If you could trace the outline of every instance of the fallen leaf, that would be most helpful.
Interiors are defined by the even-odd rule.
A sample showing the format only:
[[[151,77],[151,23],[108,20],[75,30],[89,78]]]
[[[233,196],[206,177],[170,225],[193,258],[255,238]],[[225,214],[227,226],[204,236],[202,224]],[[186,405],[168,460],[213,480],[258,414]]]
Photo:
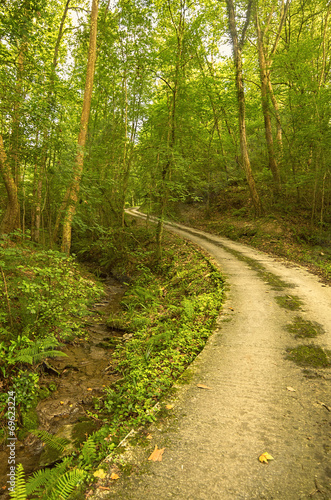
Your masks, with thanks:
[[[110,490],[110,488],[108,487],[98,486],[98,489],[103,490]]]
[[[166,407],[165,408],[168,410],[175,408],[174,407],[174,405],[168,404],[164,406]]]
[[[115,480],[119,479],[120,476],[114,472],[113,472],[110,477],[111,480]]]
[[[153,452],[148,459],[148,460],[155,461],[162,461],[162,456],[164,452],[165,448],[159,449],[157,445],[155,445],[155,448]]]
[[[88,391],[92,391],[92,388],[87,388]]]
[[[62,401],[60,401],[60,404],[63,405],[65,403]]]
[[[211,387],[209,387],[203,384],[197,384],[197,386],[198,388],[211,390]]]
[[[263,453],[263,454],[259,456],[259,461],[262,463],[267,463],[268,465],[268,460],[274,460],[272,456],[268,453],[267,452]]]
[[[146,437],[148,439],[152,439],[152,436],[149,432]]]
[[[287,390],[291,392],[296,392],[296,391],[293,387],[289,386],[288,385]]]
[[[98,469],[100,470],[95,471],[93,475],[95,475],[93,476],[100,479],[104,479],[107,475],[106,472],[102,469]]]

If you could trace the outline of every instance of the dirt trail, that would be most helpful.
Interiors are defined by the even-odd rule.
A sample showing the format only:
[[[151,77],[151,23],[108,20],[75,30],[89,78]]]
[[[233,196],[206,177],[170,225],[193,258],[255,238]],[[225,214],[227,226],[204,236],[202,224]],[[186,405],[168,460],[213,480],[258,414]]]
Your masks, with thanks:
[[[229,288],[217,330],[189,370],[193,374],[188,385],[180,386],[175,397],[174,417],[167,428],[154,428],[150,447],[126,452],[139,472],[117,482],[112,489],[97,497],[132,500],[173,499],[181,500],[298,499],[331,499],[331,465],[330,461],[331,411],[330,368],[302,368],[286,358],[286,349],[312,343],[311,339],[298,339],[285,328],[296,316],[318,322],[326,332],[313,339],[313,343],[331,349],[331,289],[301,267],[290,265],[244,245],[177,225],[168,228],[201,246],[216,260],[226,276]],[[278,304],[276,297],[294,295],[302,300],[301,311],[291,311]],[[166,448],[161,462],[150,463],[146,460],[155,444]],[[260,267],[287,282],[288,286],[274,288]],[[268,464],[259,463],[258,458],[265,450],[275,458]],[[211,389],[197,388],[198,383],[204,384]],[[254,269],[254,262],[260,264],[259,270]],[[243,261],[241,255],[254,261]],[[233,251],[241,253],[234,256]]]

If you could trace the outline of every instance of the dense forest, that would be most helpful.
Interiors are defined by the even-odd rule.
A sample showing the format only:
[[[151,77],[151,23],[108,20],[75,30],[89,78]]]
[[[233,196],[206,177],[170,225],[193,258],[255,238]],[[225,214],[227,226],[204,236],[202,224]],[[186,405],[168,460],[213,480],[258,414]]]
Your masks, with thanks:
[[[2,234],[21,229],[24,238],[50,245],[60,244],[63,251],[70,252],[72,228],[75,238],[97,238],[105,231],[125,225],[124,210],[128,204],[150,206],[162,216],[170,203],[200,200],[209,203],[225,186],[240,182],[245,184],[256,216],[280,203],[309,211],[312,224],[326,224],[330,217],[330,166],[328,155],[330,140],[330,4],[326,1],[219,1],[192,2],[178,1],[93,2],[53,1],[3,1],[1,16],[1,109],[0,166],[2,175],[0,212]]]
[[[58,457],[43,463],[53,467],[38,471],[26,484],[21,464],[16,471],[17,492],[11,492],[12,498],[82,498],[82,489],[103,477],[101,469],[92,474],[95,467],[119,446],[130,431],[155,419],[160,399],[201,350],[212,331],[223,299],[224,279],[211,260],[192,245],[163,232],[163,221],[172,218],[235,238],[247,240],[260,247],[302,260],[304,243],[316,245],[304,262],[315,262],[330,279],[331,167],[329,152],[331,141],[330,71],[331,59],[331,3],[327,0],[134,0],[2,0],[0,8],[0,263],[0,446],[15,429],[20,442],[36,447],[41,441],[58,450]],[[84,414],[95,426],[68,451],[68,442],[37,420],[36,405],[55,394],[67,368],[48,361],[66,355],[73,345],[94,348],[84,326],[100,321],[115,334],[99,343],[107,352],[107,387],[102,379],[84,408]],[[134,220],[126,209],[139,206],[145,213],[158,216],[156,225]],[[115,309],[91,310],[97,300],[115,301],[109,290],[121,286]],[[7,394],[16,394],[17,415],[8,428]],[[299,248],[283,246],[289,234]],[[259,234],[260,220],[267,224],[267,234]],[[289,230],[285,223],[296,215],[297,219]],[[58,406],[70,407],[59,395]],[[97,278],[118,279],[101,284]],[[215,220],[228,212],[230,220]],[[119,471],[115,461],[113,480]],[[30,466],[28,474],[42,466]],[[83,270],[75,257],[85,262]]]

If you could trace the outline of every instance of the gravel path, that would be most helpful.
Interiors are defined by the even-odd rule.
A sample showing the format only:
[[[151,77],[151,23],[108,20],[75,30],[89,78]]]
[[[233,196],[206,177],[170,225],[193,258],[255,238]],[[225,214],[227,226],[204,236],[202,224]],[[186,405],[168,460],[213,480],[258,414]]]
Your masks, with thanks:
[[[313,339],[314,343],[331,350],[331,289],[319,282],[318,278],[300,267],[292,265],[246,246],[226,239],[177,225],[168,228],[199,245],[211,255],[226,276],[229,289],[216,331],[189,370],[190,378],[189,384],[179,386],[173,399],[173,418],[155,426],[151,431],[153,438],[148,448],[136,447],[127,451],[125,458],[134,465],[136,472],[119,481],[97,498],[111,498],[131,500],[174,499],[182,500],[301,499],[331,499],[331,465],[330,461],[331,431],[331,411],[330,368],[302,368],[286,358],[286,349],[312,343],[311,339],[298,339],[285,328],[296,316],[320,323],[326,332]],[[291,311],[279,305],[276,297],[295,295],[303,302],[299,311]],[[162,462],[147,462],[148,457],[155,444],[160,448],[165,447]],[[272,276],[278,276],[292,286],[275,289],[269,284]],[[275,459],[267,464],[260,463],[257,458],[266,451]],[[196,384],[204,384],[211,389],[199,389]]]

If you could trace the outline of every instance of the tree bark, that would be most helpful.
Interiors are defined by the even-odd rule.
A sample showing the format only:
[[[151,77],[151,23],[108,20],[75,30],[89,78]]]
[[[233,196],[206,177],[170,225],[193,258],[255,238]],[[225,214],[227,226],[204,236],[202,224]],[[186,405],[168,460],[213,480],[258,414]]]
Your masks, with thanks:
[[[0,227],[0,233],[8,234],[14,230],[19,228],[19,205],[17,191],[17,186],[10,166],[8,162],[6,153],[4,147],[2,135],[0,133],[0,168],[3,178],[7,193],[7,206],[5,214]]]
[[[169,108],[167,146],[167,158],[165,163],[162,168],[160,196],[160,210],[159,219],[156,231],[156,241],[157,245],[156,256],[157,260],[160,260],[162,256],[162,246],[163,226],[165,211],[169,196],[169,190],[167,185],[167,181],[170,175],[173,162],[173,151],[176,140],[176,108],[179,95],[180,71],[182,62],[183,44],[183,40],[185,28],[185,14],[186,0],[180,0],[180,10],[178,23],[175,22],[169,0],[168,3],[168,7],[172,23],[176,32],[177,44],[174,82],[172,88],[168,85],[171,89],[172,93],[172,100]]]
[[[264,118],[265,130],[265,134],[268,154],[269,168],[272,174],[273,180],[273,188],[275,196],[281,192],[281,180],[278,166],[275,155],[272,131],[271,118],[269,103],[268,88],[268,70],[265,55],[263,39],[263,34],[261,31],[257,8],[256,11],[255,16],[257,35],[259,64],[260,70],[261,91],[262,109]]]
[[[40,164],[36,171],[37,178],[35,179],[36,185],[37,185],[33,202],[34,204],[32,214],[32,219],[33,223],[31,229],[31,236],[33,241],[39,242],[40,235],[41,210],[43,186],[43,180],[46,170],[46,165],[49,146],[49,131],[46,124],[43,131],[42,144],[42,151]],[[55,73],[58,62],[58,55],[64,30],[64,27],[71,0],[67,0],[64,9],[59,28],[57,39],[54,50],[50,80],[50,87],[46,97],[46,110],[51,103],[52,96],[54,95],[54,87]]]
[[[4,181],[7,193],[7,204],[5,214],[0,226],[1,233],[9,233],[16,229],[20,229],[20,207],[18,199],[18,188],[20,181],[20,127],[20,112],[22,95],[24,63],[24,55],[27,48],[27,44],[24,40],[20,46],[18,55],[17,70],[17,78],[15,90],[16,96],[12,119],[12,132],[10,137],[8,158],[5,152],[2,135],[0,141],[0,167]]]
[[[243,47],[246,31],[249,23],[251,4],[251,0],[249,3],[246,15],[246,22],[244,26],[241,40],[239,43],[238,36],[233,1],[231,0],[226,0],[227,6],[229,27],[233,48],[235,68],[235,74],[239,116],[239,131],[242,162],[249,188],[250,193],[256,216],[260,216],[263,211],[262,205],[256,186],[252,172],[250,162],[248,150],[246,129],[245,108],[245,97],[242,64],[242,45]]]
[[[90,30],[89,48],[86,79],[82,112],[81,116],[80,129],[77,146],[77,152],[69,197],[63,225],[62,242],[61,250],[67,254],[70,253],[71,244],[72,222],[75,214],[83,171],[84,159],[84,151],[86,140],[92,96],[96,57],[97,26],[98,8],[98,0],[93,0],[92,4]]]

